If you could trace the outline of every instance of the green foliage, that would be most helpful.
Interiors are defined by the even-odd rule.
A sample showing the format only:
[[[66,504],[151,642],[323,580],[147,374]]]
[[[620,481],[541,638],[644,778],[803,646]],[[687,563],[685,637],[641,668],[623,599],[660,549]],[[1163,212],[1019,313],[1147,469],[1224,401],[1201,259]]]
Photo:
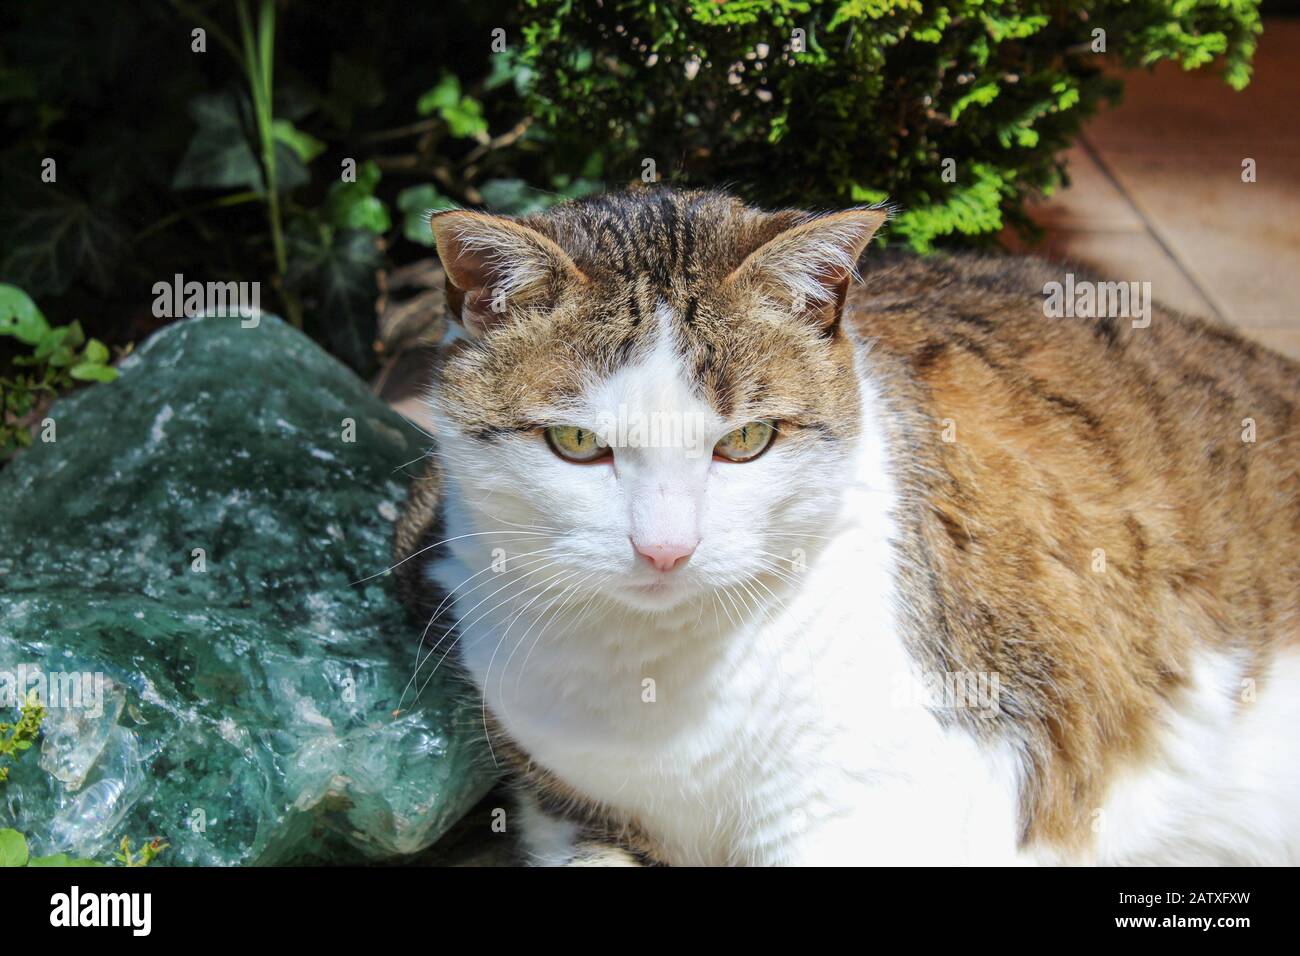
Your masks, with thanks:
[[[420,245],[432,247],[435,243],[429,223],[429,213],[439,210],[454,207],[455,204],[440,194],[434,186],[427,184],[407,188],[397,196],[397,207],[402,214],[403,236],[410,241]]]
[[[40,857],[31,857],[25,835],[13,829],[0,829],[0,868],[41,867],[77,868],[100,867],[106,865],[96,860],[70,857],[66,852]],[[138,852],[133,852],[130,839],[123,836],[114,858],[124,866],[136,868],[148,866],[170,846],[157,837],[143,845]]]
[[[119,852],[114,858],[127,867],[146,867],[164,851],[168,848],[169,844],[163,843],[160,838],[155,838],[141,847],[138,854],[133,853],[130,839],[124,836],[120,841]]]
[[[60,295],[78,281],[96,293],[112,288],[115,268],[126,247],[125,228],[116,213],[51,185],[45,189],[29,188],[9,203],[14,212],[5,218],[5,252],[0,255],[0,276],[11,277],[20,285],[42,295]]]
[[[476,137],[485,134],[488,128],[481,104],[473,98],[462,94],[460,81],[454,74],[446,73],[440,80],[437,85],[421,96],[417,104],[417,112],[422,116],[438,115],[446,124],[452,137]]]
[[[287,243],[290,265],[285,278],[287,288],[298,296],[304,308],[319,324],[321,337],[332,352],[357,368],[367,364],[376,324],[374,302],[378,295],[375,278],[384,261],[372,232],[355,229],[338,229],[322,216],[298,219],[290,226]]]
[[[332,185],[327,196],[324,217],[331,226],[342,229],[362,230],[380,234],[387,231],[391,224],[387,208],[374,194],[382,173],[373,161],[366,161],[357,171],[356,182],[340,182]]]
[[[0,337],[9,337],[24,348],[5,363],[0,360],[0,461],[31,442],[27,419],[44,398],[51,398],[73,387],[79,382],[111,382],[117,377],[117,371],[109,365],[110,351],[104,343],[94,338],[87,338],[79,322],[52,327],[28,295],[14,286],[0,284]]]
[[[36,695],[35,691],[31,691],[20,708],[19,720],[15,723],[0,722],[0,784],[8,780],[9,768],[5,764],[11,762],[32,746],[38,737],[46,712]]]
[[[600,191],[601,186],[598,182],[583,178],[570,181],[558,176],[554,183],[556,189],[548,191],[535,188],[522,179],[515,178],[490,180],[484,183],[480,190],[484,204],[491,210],[505,214],[523,216],[543,211],[553,205],[571,198],[578,198]]]
[[[100,867],[105,865],[96,861],[69,857],[65,852],[42,857],[31,857],[25,836],[16,830],[5,828],[0,830],[0,868],[40,867]]]
[[[662,177],[691,184],[733,183],[751,198],[769,204],[834,207],[869,197],[887,198],[902,213],[886,233],[924,251],[940,241],[985,238],[1015,220],[1028,196],[1054,188],[1060,178],[1057,156],[1101,102],[1116,95],[1119,85],[1100,71],[1107,58],[1095,50],[1094,30],[1103,29],[1110,61],[1132,66],[1174,59],[1190,70],[1222,57],[1226,80],[1238,89],[1247,82],[1260,24],[1256,0],[1048,2],[1041,0],[956,0],[939,4],[902,0],[696,0],[677,4],[608,0],[597,6],[562,0],[526,0],[522,59],[533,75],[528,101],[571,166],[575,144],[598,144],[610,179],[632,180],[646,157],[654,158]],[[954,160],[953,174],[944,179],[944,159]]]
[[[251,122],[251,108],[246,95],[231,91],[218,94],[198,96],[189,106],[189,113],[196,128],[172,180],[172,187],[177,190],[198,189],[250,189],[265,195],[266,183],[263,168],[245,131]],[[304,158],[313,152],[290,134],[275,135],[276,183],[279,191],[288,191],[309,181]]]
[[[372,368],[380,271],[429,253],[428,210],[485,201],[478,184],[513,177],[554,187],[556,176],[534,170],[519,94],[525,71],[511,56],[494,56],[488,45],[491,27],[511,23],[513,0],[487,0],[466,11],[380,0],[360,8],[346,0],[169,0],[133,8],[128,17],[97,0],[35,0],[14,11],[0,35],[0,116],[8,135],[0,157],[0,280],[17,285],[59,312],[93,312],[91,334],[114,346],[138,338],[139,311],[154,283],[179,274],[198,281],[262,281],[262,303],[304,329],[362,373]],[[194,28],[205,30],[206,50],[192,50]],[[46,159],[57,161],[57,177],[44,178]]]
[[[395,0],[161,0],[122,11],[99,0],[31,0],[10,10],[0,37],[0,235],[0,280],[26,290],[54,314],[86,316],[87,335],[115,347],[152,329],[139,315],[154,283],[180,274],[197,281],[262,281],[264,306],[282,313],[362,373],[372,369],[380,271],[429,254],[428,213],[457,203],[525,215],[567,198],[640,180],[647,157],[665,182],[730,186],[758,203],[821,207],[886,199],[898,213],[884,235],[923,251],[942,244],[985,241],[1008,223],[1018,224],[1025,199],[1059,184],[1058,156],[1086,117],[1120,89],[1102,64],[1220,66],[1233,87],[1247,83],[1259,25],[1256,0],[951,0],[934,4],[911,0],[602,0],[481,0],[471,5],[413,4]],[[1092,50],[1095,29],[1106,30],[1107,55]],[[0,337],[0,364],[16,345],[32,345]],[[196,27],[205,30],[206,50],[191,49]]]

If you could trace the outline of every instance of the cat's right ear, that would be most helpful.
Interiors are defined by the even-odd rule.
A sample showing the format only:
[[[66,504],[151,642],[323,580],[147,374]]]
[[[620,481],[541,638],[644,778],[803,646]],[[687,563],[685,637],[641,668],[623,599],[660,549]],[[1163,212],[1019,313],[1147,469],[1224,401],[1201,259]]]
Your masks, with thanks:
[[[589,280],[557,244],[540,233],[511,219],[464,210],[456,210],[436,214],[430,219],[438,254],[446,273],[448,304],[469,334],[479,336],[505,320],[510,308],[544,304],[555,300],[567,283],[585,283]]]
[[[789,212],[774,214],[772,223],[781,229],[745,259],[727,278],[726,282],[753,284],[789,306],[792,311],[826,331],[832,331],[839,321],[849,285],[856,276],[856,264],[871,238],[888,217],[888,210],[876,207],[862,207],[821,215],[812,215]]]

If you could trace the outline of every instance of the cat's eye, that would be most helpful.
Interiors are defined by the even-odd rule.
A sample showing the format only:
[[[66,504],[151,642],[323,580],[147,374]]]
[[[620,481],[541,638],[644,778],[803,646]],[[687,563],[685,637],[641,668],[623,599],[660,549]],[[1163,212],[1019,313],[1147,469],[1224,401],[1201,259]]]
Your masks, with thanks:
[[[576,426],[552,426],[545,429],[546,440],[554,452],[561,457],[572,462],[585,463],[599,460],[610,453],[608,445],[600,441],[595,432]]]
[[[755,421],[746,424],[728,433],[715,445],[714,454],[728,461],[737,462],[749,461],[759,456],[771,443],[775,435],[775,428],[773,423],[765,421]]]

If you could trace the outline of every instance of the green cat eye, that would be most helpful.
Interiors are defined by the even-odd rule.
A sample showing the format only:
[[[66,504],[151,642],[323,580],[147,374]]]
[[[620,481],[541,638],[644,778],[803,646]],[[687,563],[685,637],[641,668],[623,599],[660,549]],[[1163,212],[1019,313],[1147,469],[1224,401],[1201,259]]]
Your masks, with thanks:
[[[595,461],[609,454],[609,446],[603,443],[593,431],[576,426],[552,426],[545,429],[545,437],[552,450],[561,457],[569,461],[582,463]]]
[[[765,421],[754,421],[746,424],[728,433],[715,445],[714,455],[733,462],[743,462],[752,460],[762,453],[771,443],[775,435],[775,428],[773,423]]]

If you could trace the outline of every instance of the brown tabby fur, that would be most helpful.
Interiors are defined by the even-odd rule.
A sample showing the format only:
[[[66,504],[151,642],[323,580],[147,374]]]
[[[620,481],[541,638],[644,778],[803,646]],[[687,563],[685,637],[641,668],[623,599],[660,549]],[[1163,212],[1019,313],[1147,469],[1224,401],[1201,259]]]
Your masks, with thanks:
[[[900,578],[911,608],[909,645],[926,670],[998,674],[1003,691],[997,720],[970,719],[970,732],[1013,740],[1028,768],[1021,795],[1021,842],[1064,851],[1087,847],[1091,819],[1116,776],[1152,756],[1161,708],[1186,684],[1194,650],[1231,652],[1261,682],[1277,649],[1300,641],[1300,366],[1222,327],[1155,307],[1149,329],[1131,328],[1128,319],[1048,319],[1043,312],[1043,284],[1062,280],[1065,270],[1031,259],[955,257],[898,260],[872,267],[849,292],[841,321],[827,325],[795,319],[777,324],[741,320],[756,294],[723,281],[751,251],[806,218],[798,212],[760,213],[720,193],[654,189],[567,205],[522,221],[564,250],[585,278],[581,288],[556,276],[537,304],[490,333],[491,349],[457,345],[444,371],[454,415],[475,424],[485,444],[502,431],[532,429],[522,400],[557,396],[574,387],[580,368],[616,369],[648,341],[658,299],[673,306],[702,391],[724,414],[748,406],[800,427],[801,440],[837,442],[853,438],[859,409],[851,368],[850,334],[874,342],[866,374],[880,384],[903,501]],[[612,821],[504,740],[495,741],[547,802],[585,821],[593,838],[617,843],[652,861],[653,847],[632,821]],[[437,482],[416,482],[396,539],[399,560],[436,541]],[[399,567],[405,596],[427,614],[429,587],[419,576],[426,554]],[[1257,424],[1254,444],[1241,438],[1247,417]]]

